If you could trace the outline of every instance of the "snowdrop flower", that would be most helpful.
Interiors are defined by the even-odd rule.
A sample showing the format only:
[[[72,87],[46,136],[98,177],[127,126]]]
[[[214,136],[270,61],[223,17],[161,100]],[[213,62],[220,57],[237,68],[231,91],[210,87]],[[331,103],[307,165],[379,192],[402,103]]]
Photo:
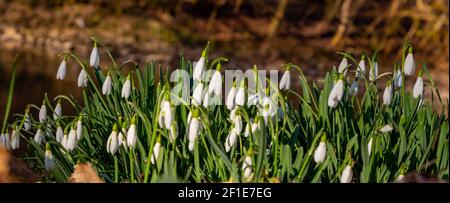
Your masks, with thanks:
[[[244,174],[243,173],[244,178],[249,178],[251,175],[253,171],[253,167],[251,155],[250,156],[251,152],[248,152],[246,156],[245,157],[244,161],[242,165],[242,170]],[[251,149],[248,150],[251,151]]]
[[[386,125],[379,129],[380,132],[385,133],[391,132],[393,129],[393,127],[389,124],[387,125]]]
[[[262,115],[266,124],[268,123],[268,118],[273,116],[275,113],[275,112],[272,100],[270,98],[266,97],[262,100]]]
[[[203,95],[203,107],[207,108],[210,104],[211,95],[209,94],[208,89],[205,88]]]
[[[338,80],[331,91],[329,96],[328,99],[328,106],[332,108],[336,107],[339,101],[342,99],[344,91],[344,85],[343,76],[342,74],[339,80]]]
[[[343,74],[345,76],[347,74],[348,66],[348,59],[345,57],[343,57],[343,58],[339,65],[338,69],[338,73]]]
[[[357,79],[355,79],[352,84],[350,88],[350,93],[353,95],[357,95],[359,88]]]
[[[161,108],[158,121],[159,121],[159,126],[164,129],[170,129],[172,125],[173,119],[173,114],[170,102],[170,96],[167,92],[165,95],[165,97],[161,103]]]
[[[392,81],[388,81],[384,90],[383,95],[383,104],[387,106],[389,106],[391,104],[393,93],[391,82]]]
[[[398,183],[404,183],[405,178],[404,174],[401,173],[397,178],[396,181]]]
[[[72,128],[69,132],[69,135],[67,137],[66,144],[65,146],[66,150],[70,151],[74,150],[77,143],[77,139],[76,130]],[[64,141],[64,138],[63,139]]]
[[[361,58],[360,62],[359,62],[356,74],[357,79],[358,78],[363,79],[366,73],[365,61],[365,57],[366,56],[362,55]]]
[[[56,119],[62,116],[62,107],[59,99],[58,102],[54,110],[54,116],[53,114],[54,119]]]
[[[18,149],[20,145],[20,129],[17,128],[19,127],[13,127],[13,130],[11,134],[11,149]]]
[[[84,88],[82,87],[87,87],[88,81],[88,77],[86,72],[84,68],[82,68],[78,77],[78,86]]]
[[[192,104],[197,107],[201,105],[202,104],[203,90],[204,87],[203,82],[199,82],[193,92],[193,97],[192,95],[193,99]]]
[[[240,113],[236,114],[236,117],[235,115],[232,121],[233,121],[234,128],[236,128],[236,133],[239,134],[241,133],[243,129],[242,118],[240,114],[238,114]]]
[[[378,63],[376,62],[374,62],[373,66],[370,71],[369,78],[370,81],[374,81],[378,76]]]
[[[245,104],[246,97],[244,96],[246,95],[245,92],[245,80],[242,80],[240,86],[237,91],[236,94],[235,101],[236,105],[240,106],[244,106]]]
[[[288,68],[283,75],[280,82],[280,90],[289,90],[290,88],[291,78],[290,71]]]
[[[59,66],[57,72],[56,79],[59,80],[64,80],[65,76],[66,76],[67,68],[67,59],[65,56],[64,59]]]
[[[412,51],[412,47],[409,47],[408,53],[405,60],[404,65],[405,75],[410,76],[414,74],[415,70],[415,64]]]
[[[48,171],[52,170],[55,166],[54,158],[50,148],[50,144],[48,143],[46,143],[46,147],[44,161],[44,165],[46,170]]]
[[[41,144],[46,140],[44,140],[43,131],[39,128],[36,133],[34,137],[34,141],[40,145]]]
[[[250,136],[250,132],[253,136],[255,134],[258,129],[259,126],[258,125],[257,121],[255,121],[251,118],[249,122],[246,125],[244,132],[244,137],[246,137]]]
[[[199,81],[203,80],[202,79],[205,67],[206,57],[205,59],[206,54],[206,50],[205,49],[202,53],[202,55],[198,61],[195,65],[194,69],[193,70],[193,79]]]
[[[44,100],[40,109],[39,114],[39,122],[43,123],[46,120],[47,116],[47,109],[45,104],[45,100]]]
[[[127,139],[126,139],[125,135],[127,135],[127,130],[125,124],[123,124],[123,126],[121,130],[118,135],[118,145],[121,146],[123,145],[124,149],[127,149],[128,147],[127,143]]]
[[[352,168],[350,165],[347,165],[344,169],[341,176],[340,181],[342,183],[351,183],[353,177],[353,173]]]
[[[76,137],[76,141],[79,141],[81,139],[82,135],[82,126],[83,128],[82,121],[82,116],[79,116],[79,118],[77,122]]]
[[[396,70],[396,73],[394,79],[395,77],[394,81],[395,83],[395,87],[400,88],[402,87],[402,75],[401,70]]]
[[[131,94],[131,77],[130,73],[127,77],[125,82],[122,88],[121,95],[122,98],[127,99],[128,99]]]
[[[57,128],[56,133],[56,137],[55,135],[57,142],[61,143],[62,140],[64,136],[64,133],[62,128],[59,124],[59,122]]]
[[[236,85],[234,81],[233,84],[233,85],[228,94],[226,101],[226,105],[228,110],[230,110],[234,109],[235,103],[236,89]]]
[[[98,68],[100,60],[99,57],[99,51],[97,47],[97,42],[94,42],[94,46],[91,52],[90,59],[90,66],[93,67]]]
[[[24,126],[25,130],[29,131],[30,129],[31,131],[31,120],[28,112],[26,112],[25,117]]]
[[[193,151],[195,144],[195,142],[198,136],[200,127],[200,122],[198,118],[198,111],[196,110],[193,114],[191,118],[189,123],[188,134],[188,140],[189,142],[188,147],[189,151]]]
[[[178,135],[178,129],[176,121],[175,120],[172,124],[171,128],[170,129],[170,133],[169,140],[172,144],[175,141]]]
[[[318,164],[323,163],[325,160],[327,151],[326,148],[326,142],[327,138],[326,135],[323,135],[319,144],[314,153],[314,161]]]
[[[236,128],[234,126],[229,133],[226,139],[225,146],[226,152],[229,152],[231,148],[235,145],[237,141],[237,137],[239,133],[238,133]]]
[[[368,154],[370,157],[372,147],[373,139],[373,137],[371,137],[368,143],[368,147],[367,145],[368,149]]]
[[[258,93],[253,93],[255,94],[250,94],[249,96],[247,105],[257,105],[259,102],[259,97]]]
[[[416,98],[422,97],[422,96],[424,92],[424,83],[422,77],[422,73],[420,70],[419,75],[413,88],[413,97]]]
[[[134,147],[136,145],[137,139],[136,119],[136,116],[133,116],[132,121],[131,119],[131,124],[127,132],[127,145],[130,147]]]
[[[4,133],[0,135],[0,149],[9,149],[10,147],[10,140],[9,135],[8,133]]]
[[[114,124],[113,129],[107,141],[106,148],[107,152],[112,154],[113,156],[117,151],[119,146],[118,143],[118,133],[117,126],[118,125]]]
[[[103,95],[109,95],[111,93],[112,87],[112,82],[111,77],[109,72],[106,78],[103,83],[102,87],[102,91]]]
[[[159,156],[159,154],[161,150],[161,139],[162,138],[158,137],[156,142],[153,148],[153,153],[151,157],[151,164],[155,164],[155,163],[157,160]]]
[[[221,72],[221,65],[222,64],[218,63],[217,67],[212,77],[211,78],[209,85],[208,92],[211,96],[213,92],[215,96],[221,96],[222,94],[222,76],[220,70]]]

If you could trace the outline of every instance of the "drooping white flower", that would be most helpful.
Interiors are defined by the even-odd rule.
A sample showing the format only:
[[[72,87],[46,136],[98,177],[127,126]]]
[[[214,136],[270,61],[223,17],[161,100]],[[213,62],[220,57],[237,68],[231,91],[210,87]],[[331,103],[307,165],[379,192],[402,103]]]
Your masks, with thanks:
[[[290,70],[286,70],[281,79],[280,84],[280,90],[289,90],[290,88],[291,79]]]
[[[10,138],[8,133],[4,133],[0,135],[0,149],[10,149]]]
[[[232,122],[233,121],[234,128],[236,128],[236,133],[239,134],[241,133],[243,129],[242,118],[240,114],[238,114],[233,118]]]
[[[348,59],[345,57],[343,57],[343,58],[339,65],[338,69],[338,73],[343,74],[345,76],[346,76],[348,69]]]
[[[402,174],[401,174],[397,177],[396,182],[399,183],[404,183],[405,182],[404,179],[405,181],[405,176]]]
[[[173,121],[173,114],[170,102],[166,99],[169,99],[170,98],[168,94],[167,93],[165,97],[161,103],[161,108],[158,119],[160,128],[166,129],[170,129],[171,126]]]
[[[56,79],[59,80],[64,80],[65,76],[66,76],[67,68],[67,62],[65,57],[64,59],[59,66],[57,72]]]
[[[133,117],[131,123],[131,124],[127,132],[127,145],[130,147],[134,147],[136,145],[137,139],[137,134],[136,123],[136,119],[137,118]]]
[[[56,119],[62,116],[62,107],[60,101],[58,101],[57,105],[55,107],[54,112],[54,116],[53,114],[54,119]]]
[[[110,75],[109,73],[103,83],[102,88],[102,94],[105,95],[109,95],[111,93],[112,87],[112,80]]]
[[[188,140],[189,142],[188,147],[189,151],[193,151],[195,144],[195,142],[198,136],[200,127],[199,121],[197,117],[193,116],[190,121],[189,123],[188,134]]]
[[[253,169],[252,159],[251,156],[247,155],[246,154],[244,161],[242,165],[242,170],[244,174],[243,173],[244,178],[249,178],[252,173]]]
[[[49,171],[53,169],[55,167],[55,163],[53,155],[50,148],[50,144],[48,143],[46,143],[46,147],[44,159],[44,165],[46,170]]]
[[[415,70],[415,64],[413,55],[411,46],[409,49],[409,52],[406,57],[404,64],[405,75],[410,76],[414,74]]]
[[[121,93],[121,97],[127,99],[128,99],[131,94],[131,77],[132,76],[128,75],[126,80],[122,88]]]
[[[40,109],[39,114],[39,122],[43,123],[46,120],[47,116],[47,109],[45,103],[44,101]]]
[[[200,106],[202,103],[203,93],[203,89],[204,87],[203,82],[199,82],[195,88],[193,92],[192,99],[192,104],[195,106]]]
[[[390,81],[388,81],[384,90],[383,95],[383,104],[389,106],[391,104],[393,93],[392,86]]]
[[[61,145],[65,148],[63,149],[67,149],[67,145],[68,135],[66,134],[64,134],[62,141],[61,139]]]
[[[215,96],[221,96],[222,94],[222,76],[220,72],[220,62],[212,77],[209,84],[208,93],[211,95],[213,92]]]
[[[45,142],[43,134],[43,131],[39,128],[36,133],[34,137],[34,141],[40,145],[44,142]]]
[[[418,98],[422,96],[424,92],[424,83],[422,77],[419,75],[413,88],[413,96],[414,98]]]
[[[371,137],[368,143],[368,147],[367,145],[368,149],[368,154],[370,157],[372,147],[373,139],[373,137]]]
[[[341,176],[340,181],[342,183],[350,183],[352,182],[353,174],[352,167],[349,165],[347,165],[344,169]]]
[[[77,143],[77,139],[76,130],[72,128],[69,132],[67,139],[65,148],[66,148],[67,151],[71,151],[74,150]],[[64,141],[64,138],[63,139]]]
[[[253,125],[253,119],[250,119],[250,122],[247,123],[244,131],[244,137],[249,137],[251,133],[253,134],[253,132],[251,131],[253,131],[252,127],[253,127],[252,123]]]
[[[326,139],[327,139],[325,135],[323,135],[319,144],[314,153],[314,161],[318,164],[323,163],[325,160],[327,151],[326,148]]]
[[[391,132],[393,129],[392,125],[388,124],[379,129],[380,132],[385,133]]]
[[[226,100],[226,105],[228,110],[230,110],[234,109],[235,104],[236,88],[234,83],[228,94]]]
[[[25,130],[29,131],[30,129],[31,131],[31,121],[30,117],[28,113],[26,113],[25,117],[24,126]]]
[[[361,58],[360,62],[359,62],[356,74],[357,79],[358,78],[363,79],[366,73],[365,61],[364,57],[365,59],[364,54]]]
[[[206,58],[205,59],[206,52],[204,51],[203,50],[202,55],[198,61],[195,65],[194,69],[193,70],[193,79],[199,81],[201,81],[204,73]]]
[[[83,126],[82,121],[82,116],[80,116],[77,122],[76,137],[76,141],[79,141],[81,139],[82,135],[82,130]]]
[[[19,127],[14,127],[12,132],[11,135],[11,149],[18,149],[20,145],[20,129],[17,128]]]
[[[97,47],[97,43],[94,43],[94,46],[91,52],[90,57],[90,66],[93,67],[97,68],[99,65],[100,60],[99,55],[99,51]]]
[[[241,83],[241,84],[236,93],[235,102],[236,105],[240,106],[244,106],[245,104],[246,97],[244,96],[246,95],[245,92],[245,88],[244,79]]]
[[[374,62],[373,66],[370,71],[369,78],[370,81],[374,81],[378,76],[378,62]]]
[[[401,70],[396,70],[395,76],[394,79],[395,87],[400,88],[402,87],[402,75]]]
[[[62,140],[64,136],[64,133],[62,127],[58,125],[56,132],[56,137],[55,135],[57,142],[61,143]]]
[[[236,128],[234,126],[230,131],[226,139],[225,146],[226,152],[229,152],[232,147],[236,144],[237,140],[238,133]]]
[[[118,142],[118,137],[117,126],[116,123],[113,127],[113,130],[110,135],[107,141],[106,148],[107,152],[113,155],[116,153],[119,147]]]
[[[252,106],[250,105],[255,105],[259,104],[259,97],[258,93],[253,93],[255,94],[250,94],[248,98],[248,102],[247,105]]]
[[[332,108],[336,107],[339,101],[342,99],[344,91],[344,81],[341,79],[339,79],[332,89],[328,98],[328,106]]]
[[[127,130],[124,126],[121,130],[120,132],[119,130],[118,137],[118,145],[121,146],[123,145],[126,150],[128,146],[127,147],[127,142],[125,134],[126,135],[127,134]]]
[[[359,88],[357,80],[354,80],[350,88],[350,93],[353,95],[357,95]]]
[[[267,97],[266,97],[262,99],[262,112],[261,114],[266,124],[268,123],[268,118],[269,118],[275,115],[275,112],[274,105],[271,99]]]
[[[88,77],[86,72],[85,69],[81,69],[80,73],[78,77],[78,82],[77,80],[78,87],[87,87],[88,81]]]
[[[161,145],[159,137],[153,148],[153,152],[151,158],[151,164],[155,164],[156,160],[157,161],[161,148]]]

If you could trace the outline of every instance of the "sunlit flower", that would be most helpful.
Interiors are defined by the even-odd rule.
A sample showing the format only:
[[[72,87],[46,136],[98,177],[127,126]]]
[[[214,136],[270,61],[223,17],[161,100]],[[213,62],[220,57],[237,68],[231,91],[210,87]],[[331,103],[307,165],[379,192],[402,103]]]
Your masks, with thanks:
[[[274,107],[275,108],[271,99],[267,97],[266,96],[263,100],[262,98],[262,116],[266,124],[268,123],[268,118],[272,117],[275,113]]]
[[[204,87],[203,82],[199,82],[195,88],[193,92],[192,98],[193,100],[192,99],[192,104],[195,106],[200,106],[202,103],[203,93],[203,89]]]
[[[74,150],[77,143],[77,139],[76,130],[72,128],[69,132],[69,134],[67,138],[66,147],[65,145],[66,150],[70,151]],[[64,141],[64,138],[63,139]]]
[[[344,82],[342,78],[342,76],[336,83],[331,91],[329,96],[328,99],[328,106],[332,108],[336,107],[340,100],[342,99],[344,91]]]
[[[63,149],[67,149],[67,144],[68,136],[69,135],[65,134],[64,135],[60,143],[61,143],[61,145],[65,148]]]
[[[388,124],[379,129],[380,132],[385,133],[391,132],[393,129],[392,125]]]
[[[118,125],[114,124],[113,129],[107,141],[106,148],[107,152],[112,154],[113,156],[116,153],[119,147],[118,142],[118,133],[117,126]]]
[[[235,104],[239,106],[244,106],[245,104],[246,97],[245,88],[245,82],[246,81],[242,80],[240,86],[237,91],[236,93],[235,100]]]
[[[327,138],[326,135],[323,135],[319,144],[314,153],[314,161],[318,164],[323,163],[325,160],[327,151],[326,148],[326,142]]]
[[[153,152],[150,160],[151,162],[151,164],[155,164],[155,163],[157,160],[159,156],[159,154],[161,150],[161,144],[160,137],[158,137],[157,141],[154,146],[153,148]]]
[[[228,110],[230,110],[234,109],[235,103],[236,89],[236,85],[234,81],[233,84],[233,85],[229,92],[227,97],[226,100],[226,105]]]
[[[123,145],[124,149],[127,149],[128,148],[126,136],[125,135],[127,134],[127,130],[125,126],[126,125],[124,125],[121,130],[120,132],[119,130],[118,137],[118,145],[121,146]]]
[[[348,59],[345,57],[343,57],[343,58],[339,65],[338,69],[338,73],[343,74],[345,76],[347,74],[348,68]]]
[[[230,131],[226,139],[225,146],[226,152],[229,152],[231,148],[235,145],[237,141],[237,137],[239,133],[238,133],[236,128],[234,126]]]
[[[159,115],[158,122],[159,120],[159,126],[164,129],[170,129],[172,125],[173,119],[173,114],[171,106],[169,99],[170,99],[170,95],[169,94],[165,94],[165,97],[161,103],[161,109]]]
[[[195,65],[195,66],[193,70],[193,78],[194,80],[201,81],[202,79],[205,67],[206,58],[206,51],[205,49],[202,53],[202,55],[198,61]]]
[[[424,84],[421,74],[421,72],[420,72],[415,84],[413,88],[413,97],[416,98],[422,97],[422,96],[424,92]]]
[[[252,173],[253,169],[252,159],[250,155],[246,155],[244,161],[242,165],[242,169],[244,173],[244,175],[243,173],[244,178],[249,178]]]
[[[127,77],[125,82],[122,88],[121,95],[122,98],[128,99],[131,94],[131,76],[130,73]]]
[[[62,107],[60,102],[58,99],[58,102],[54,110],[54,116],[53,114],[54,119],[56,119],[62,116]]]
[[[341,176],[340,181],[342,183],[350,183],[352,182],[353,174],[352,167],[349,165],[347,165],[344,169]]]
[[[61,143],[62,140],[64,136],[64,133],[62,127],[58,124],[55,137],[56,137],[57,142]]]
[[[362,54],[361,58],[360,62],[359,62],[356,74],[357,79],[358,78],[363,79],[366,73],[365,60],[364,54],[363,56]]]
[[[11,139],[11,149],[18,149],[20,145],[20,128],[19,130],[17,125],[16,127],[13,127],[13,132],[12,130],[10,141]]]
[[[378,62],[374,62],[373,66],[370,71],[369,78],[370,81],[374,81],[378,76]]]
[[[79,116],[79,118],[77,122],[76,136],[76,140],[79,141],[81,139],[82,135],[82,130],[83,126],[82,121],[82,116]]]
[[[392,81],[388,81],[384,90],[383,95],[383,104],[389,106],[391,104],[393,93],[391,82]]]
[[[286,70],[282,77],[280,81],[280,90],[289,90],[290,88],[291,79],[290,70],[288,70],[290,69]]]
[[[99,65],[100,60],[99,57],[99,51],[97,47],[97,42],[94,42],[94,46],[91,52],[90,57],[90,66],[93,67],[97,68]]]
[[[221,96],[222,94],[222,76],[220,72],[221,68],[221,64],[219,63],[217,66],[217,68],[214,73],[212,77],[211,78],[209,85],[208,92],[211,96],[212,93],[217,96]]]
[[[196,115],[193,115],[189,123],[188,134],[188,139],[189,143],[188,147],[189,151],[193,151],[195,144],[195,142],[197,138],[199,133],[200,125],[199,121]]]
[[[43,123],[46,120],[47,116],[47,108],[45,104],[45,100],[44,100],[39,112],[39,122]]]
[[[78,83],[77,83],[79,87],[87,87],[88,81],[88,76],[84,68],[83,69],[82,68],[78,77]]]
[[[66,56],[59,66],[57,72],[56,79],[59,80],[64,80],[64,79],[66,75],[67,69],[67,63]]]
[[[410,76],[414,74],[415,70],[415,64],[413,55],[412,51],[412,47],[409,47],[408,53],[405,60],[404,65],[405,75]]]
[[[44,139],[43,131],[39,128],[36,133],[34,137],[34,141],[40,145],[41,144],[46,141]]]
[[[137,137],[136,120],[136,116],[134,116],[131,121],[131,124],[127,132],[127,145],[130,147],[134,147],[137,141]]]
[[[112,82],[110,74],[108,73],[107,77],[106,78],[103,83],[102,87],[102,91],[103,95],[109,95],[111,93],[112,87]]]
[[[50,143],[46,143],[46,147],[44,161],[44,165],[46,170],[49,171],[53,169],[55,167],[55,163],[53,155],[50,148]]]

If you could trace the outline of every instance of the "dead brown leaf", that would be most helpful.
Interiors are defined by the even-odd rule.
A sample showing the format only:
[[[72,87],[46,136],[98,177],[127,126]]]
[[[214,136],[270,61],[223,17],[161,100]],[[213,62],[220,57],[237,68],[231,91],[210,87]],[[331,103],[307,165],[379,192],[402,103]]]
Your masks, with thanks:
[[[74,171],[69,179],[69,183],[104,183],[104,181],[98,176],[97,172],[92,166],[90,163],[85,163],[81,164],[77,164],[74,168]]]
[[[19,160],[10,154],[8,150],[0,149],[0,183],[32,183],[37,181],[39,176],[32,171],[28,168],[28,167],[23,161]]]

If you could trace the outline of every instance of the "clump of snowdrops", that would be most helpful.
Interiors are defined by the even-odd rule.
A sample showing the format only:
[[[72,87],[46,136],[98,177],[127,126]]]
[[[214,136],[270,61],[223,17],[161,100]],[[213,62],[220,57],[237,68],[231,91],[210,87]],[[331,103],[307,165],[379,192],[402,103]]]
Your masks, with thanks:
[[[56,75],[57,80],[64,80],[69,68],[67,61],[71,60],[79,66],[80,73],[76,84],[82,89],[83,98],[80,102],[70,96],[60,95],[52,99],[45,95],[42,104],[28,106],[23,115],[16,115],[16,120],[10,124],[4,123],[0,140],[0,147],[15,151],[24,140],[27,152],[24,158],[32,166],[45,172],[41,180],[51,182],[66,182],[77,163],[91,162],[105,182],[266,182],[379,183],[400,181],[408,171],[434,175],[442,179],[448,179],[449,170],[448,149],[448,119],[444,114],[445,106],[425,64],[415,64],[411,45],[407,44],[403,47],[402,59],[388,72],[379,74],[376,53],[371,57],[363,54],[358,60],[348,53],[339,53],[343,58],[338,67],[325,74],[324,80],[309,84],[300,67],[293,64],[284,64],[280,82],[258,77],[254,66],[256,85],[252,90],[248,84],[251,79],[235,80],[230,90],[223,92],[223,58],[208,59],[208,45],[194,64],[180,56],[178,69],[189,71],[191,77],[186,81],[179,78],[173,82],[169,81],[170,71],[150,62],[141,65],[130,61],[118,65],[107,49],[96,39],[88,62],[71,53],[65,53]],[[62,101],[71,104],[77,115],[63,115],[61,105]],[[178,92],[171,89],[177,85],[183,89],[190,89],[188,100],[182,98]],[[110,64],[100,64],[100,48],[107,54]],[[300,92],[291,89],[291,81],[300,81]],[[417,80],[411,90],[405,87],[405,80]],[[206,76],[205,70],[212,70],[211,80],[202,81]],[[209,105],[214,98],[223,101],[223,105]],[[125,65],[133,65],[133,70],[127,73],[122,70]],[[438,112],[432,104],[442,104],[442,112]],[[33,118],[32,111],[38,112],[39,118]],[[261,87],[261,81],[267,81],[267,87]],[[298,100],[298,106],[293,104],[292,99]],[[430,98],[425,98],[425,92],[429,92]]]

